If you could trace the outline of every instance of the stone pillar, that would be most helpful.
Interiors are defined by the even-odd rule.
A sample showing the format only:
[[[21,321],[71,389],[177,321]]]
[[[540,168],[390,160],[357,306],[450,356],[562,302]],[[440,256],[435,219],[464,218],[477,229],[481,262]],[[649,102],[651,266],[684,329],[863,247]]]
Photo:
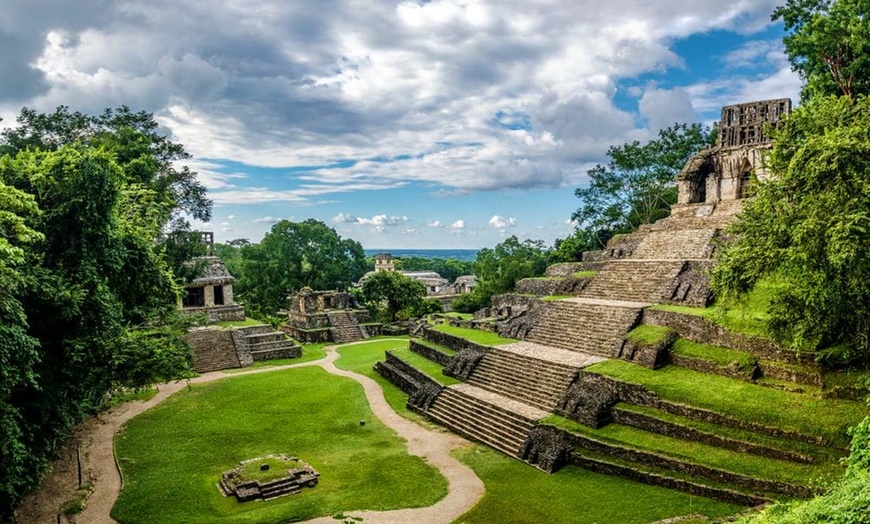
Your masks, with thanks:
[[[205,307],[215,307],[214,300],[214,289],[212,285],[205,285],[204,288],[204,301]]]
[[[233,294],[233,288],[232,284],[228,283],[223,286],[224,300],[224,304],[228,306],[234,305]]]

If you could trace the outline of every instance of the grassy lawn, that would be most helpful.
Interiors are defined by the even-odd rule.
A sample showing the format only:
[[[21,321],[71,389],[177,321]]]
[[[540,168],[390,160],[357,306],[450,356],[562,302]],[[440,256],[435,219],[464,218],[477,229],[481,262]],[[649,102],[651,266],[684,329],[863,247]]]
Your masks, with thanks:
[[[227,374],[232,374],[241,372],[255,368],[280,366],[281,365],[296,364],[323,359],[326,354],[324,348],[332,343],[327,342],[325,343],[303,344],[301,357],[290,359],[279,359],[260,361],[256,361],[251,366],[222,370]]]
[[[745,371],[750,369],[755,366],[757,359],[754,355],[748,353],[691,341],[686,339],[678,339],[673,345],[671,350],[673,354],[704,360],[720,366],[728,366],[735,365],[741,370]]]
[[[406,404],[409,396],[376,373],[373,368],[375,363],[385,359],[384,353],[388,350],[397,350],[408,349],[408,340],[383,340],[339,347],[337,351],[342,356],[334,363],[338,368],[355,372],[373,379],[382,387],[386,401],[399,415],[428,427],[436,427],[421,415],[407,409]]]
[[[431,505],[446,494],[446,480],[420,459],[406,454],[404,442],[372,416],[360,385],[349,379],[333,376],[316,366],[226,379],[180,391],[158,406],[130,421],[116,439],[116,449],[126,485],[111,514],[122,523],[262,523],[289,522],[358,509],[385,509]],[[242,460],[280,453],[296,455],[321,473],[319,485],[300,494],[263,502],[237,503],[235,499],[222,497],[215,486],[222,471],[232,469]]]
[[[562,300],[574,297],[571,295],[558,294],[556,295],[549,295],[542,297],[541,296],[541,300],[548,301],[555,301]]]
[[[488,346],[494,346],[518,342],[515,339],[505,338],[498,335],[496,333],[469,328],[464,328],[456,327],[445,324],[440,324],[432,327],[432,329],[463,338],[475,343]]]
[[[505,523],[533,523],[622,524],[645,523],[686,514],[697,513],[717,517],[733,514],[744,508],[662,488],[595,473],[569,466],[552,475],[544,473],[487,448],[475,445],[454,452],[460,460],[471,467],[485,483],[486,493],[480,503],[455,522],[460,523],[500,524]]]
[[[761,386],[734,379],[701,373],[671,365],[653,371],[630,363],[614,360],[609,360],[586,368],[586,370],[629,382],[644,385],[664,399],[711,410],[736,418],[813,435],[824,436],[836,444],[845,446],[848,442],[846,429],[860,421],[866,414],[866,406],[858,402],[821,398],[808,394],[794,393]]]
[[[471,313],[448,312],[440,314],[452,318],[457,318],[463,320],[472,320],[475,316]]]
[[[643,324],[636,327],[626,334],[626,338],[635,344],[654,345],[663,342],[669,334],[673,332],[672,328]]]
[[[649,309],[669,311],[700,316],[733,331],[761,337],[769,338],[766,325],[769,318],[768,309],[773,291],[778,284],[768,279],[762,281],[737,304],[725,304],[717,303],[710,307],[704,308],[670,305],[656,305]]]
[[[584,271],[579,271],[572,274],[572,277],[577,278],[591,278],[596,276],[599,272],[600,271],[592,270],[588,270]]]
[[[441,384],[446,386],[460,383],[461,381],[455,378],[447,376],[443,374],[443,367],[437,363],[430,360],[419,354],[413,352],[407,347],[393,350],[392,353],[399,358],[421,371]]]

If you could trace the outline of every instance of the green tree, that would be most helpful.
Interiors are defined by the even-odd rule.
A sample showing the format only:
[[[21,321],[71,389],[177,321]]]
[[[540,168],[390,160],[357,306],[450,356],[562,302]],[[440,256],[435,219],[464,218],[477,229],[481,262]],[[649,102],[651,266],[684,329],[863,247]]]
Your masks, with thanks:
[[[587,229],[575,228],[574,232],[569,236],[564,239],[557,239],[554,243],[553,249],[550,253],[550,263],[571,262],[580,261],[584,252],[593,250],[600,249],[599,241],[607,242],[610,237],[603,232],[596,234],[592,234]]]
[[[610,160],[607,165],[600,164],[587,171],[590,180],[589,185],[575,189],[575,196],[580,199],[581,204],[571,217],[597,241],[598,246],[602,247],[613,234],[630,232],[642,224],[650,223],[669,215],[671,206],[677,199],[676,176],[689,158],[712,143],[711,133],[700,124],[677,124],[669,128],[659,131],[657,138],[643,144],[638,141],[610,147],[606,153]]]
[[[430,259],[417,257],[402,257],[395,259],[396,269],[404,271],[432,271],[436,272],[444,278],[452,282],[459,276],[468,275],[473,272],[473,261],[461,261],[453,259],[434,258]]]
[[[775,144],[768,163],[773,177],[755,185],[755,197],[745,203],[741,215],[731,229],[735,239],[720,252],[714,274],[714,287],[720,298],[734,298],[751,289],[761,278],[772,278],[781,283],[774,292],[770,308],[770,329],[778,340],[796,347],[810,350],[835,346],[841,358],[870,357],[870,178],[870,99],[861,95],[855,99],[830,97],[816,98],[796,110],[775,135]]]
[[[515,236],[511,236],[491,249],[486,247],[478,252],[474,265],[474,273],[477,278],[477,286],[472,293],[461,295],[452,304],[453,309],[460,312],[472,312],[484,307],[488,307],[492,296],[512,291],[517,281],[526,278],[542,276],[548,263],[549,253],[543,241],[526,239],[522,242]]]
[[[380,271],[368,276],[363,280],[361,288],[361,296],[365,304],[377,314],[378,318],[388,321],[394,321],[401,316],[405,318],[412,316],[414,312],[425,311],[429,308],[423,304],[426,297],[426,289],[423,283],[405,276],[395,271]]]
[[[316,290],[347,289],[364,274],[366,267],[365,257],[361,244],[351,239],[343,239],[333,230],[320,221],[310,219],[303,222],[282,221],[274,225],[259,244],[246,245],[241,248],[242,270],[238,283],[238,291],[246,306],[251,308],[255,313],[273,315],[286,305],[287,296],[306,286]]]
[[[783,40],[793,70],[799,73],[805,82],[802,94],[805,101],[813,96],[840,95],[851,97],[861,94],[870,94],[870,3],[866,0],[788,0],[785,5],[778,7],[772,14],[772,20],[782,20],[788,33]]]

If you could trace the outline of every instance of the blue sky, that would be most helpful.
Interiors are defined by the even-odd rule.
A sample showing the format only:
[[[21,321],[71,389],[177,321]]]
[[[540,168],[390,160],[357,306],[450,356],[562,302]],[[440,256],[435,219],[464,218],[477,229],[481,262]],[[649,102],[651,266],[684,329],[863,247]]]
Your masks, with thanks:
[[[317,218],[368,248],[475,248],[491,246],[509,235],[551,241],[571,233],[570,217],[577,204],[573,191],[611,145],[650,138],[660,129],[676,122],[716,121],[721,105],[761,99],[797,96],[800,82],[781,53],[782,26],[769,21],[778,0],[693,1],[483,0],[384,1],[366,0],[235,0],[231,2],[86,0],[71,6],[61,0],[35,0],[5,7],[0,36],[6,58],[0,65],[0,83],[0,115],[8,125],[24,105],[48,111],[61,104],[90,113],[121,104],[153,112],[165,131],[195,155],[192,163],[215,203],[213,222],[195,226],[214,231],[219,242],[243,237],[257,242],[277,220]]]

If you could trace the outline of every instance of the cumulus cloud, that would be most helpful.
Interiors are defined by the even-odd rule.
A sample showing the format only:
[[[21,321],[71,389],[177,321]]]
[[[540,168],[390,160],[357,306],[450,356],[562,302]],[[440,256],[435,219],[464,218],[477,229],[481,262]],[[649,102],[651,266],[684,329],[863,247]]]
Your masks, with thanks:
[[[266,216],[264,217],[257,218],[253,220],[252,219],[252,223],[257,224],[275,224],[285,219],[278,217]]]
[[[494,215],[489,221],[489,225],[497,229],[502,230],[508,228],[512,228],[517,226],[517,222],[516,218],[504,218],[498,215]]]
[[[533,10],[527,0],[452,0],[377,2],[326,0],[317,3],[256,0],[222,5],[220,10],[207,0],[132,2],[43,0],[5,5],[0,44],[6,53],[0,67],[0,112],[16,111],[24,104],[44,111],[75,100],[76,109],[95,114],[107,106],[123,104],[155,112],[161,125],[196,156],[264,167],[329,166],[285,175],[303,184],[293,188],[252,187],[243,174],[200,168],[201,180],[217,204],[280,202],[309,205],[324,195],[355,191],[377,191],[419,181],[445,196],[508,188],[551,188],[576,184],[585,166],[601,161],[608,146],[644,135],[635,126],[639,116],[652,131],[675,121],[694,121],[692,110],[707,111],[711,103],[772,89],[761,97],[780,96],[774,89],[791,89],[794,77],[778,69],[763,76],[741,77],[732,68],[776,59],[778,51],[765,42],[748,45],[723,59],[729,76],[719,87],[717,78],[687,89],[647,89],[638,95],[638,111],[618,107],[613,98],[622,80],[686,66],[670,47],[678,39],[715,30],[749,33],[765,27],[778,0],[694,1],[675,0],[557,1]],[[335,165],[338,159],[356,159],[357,163]]]
[[[370,218],[357,218],[357,223],[365,225],[370,225],[378,227],[391,226],[395,226],[406,222],[409,220],[407,216],[390,216],[383,214],[379,215],[376,215]]]
[[[457,220],[451,224],[450,228],[454,230],[463,230],[466,228],[466,224],[464,220],[460,219],[458,220]]]
[[[340,212],[331,219],[335,223],[356,223],[358,219],[350,214],[342,212]]]
[[[446,226],[447,225],[438,220],[430,220],[432,221],[427,221],[426,226],[432,228],[442,228]]]

